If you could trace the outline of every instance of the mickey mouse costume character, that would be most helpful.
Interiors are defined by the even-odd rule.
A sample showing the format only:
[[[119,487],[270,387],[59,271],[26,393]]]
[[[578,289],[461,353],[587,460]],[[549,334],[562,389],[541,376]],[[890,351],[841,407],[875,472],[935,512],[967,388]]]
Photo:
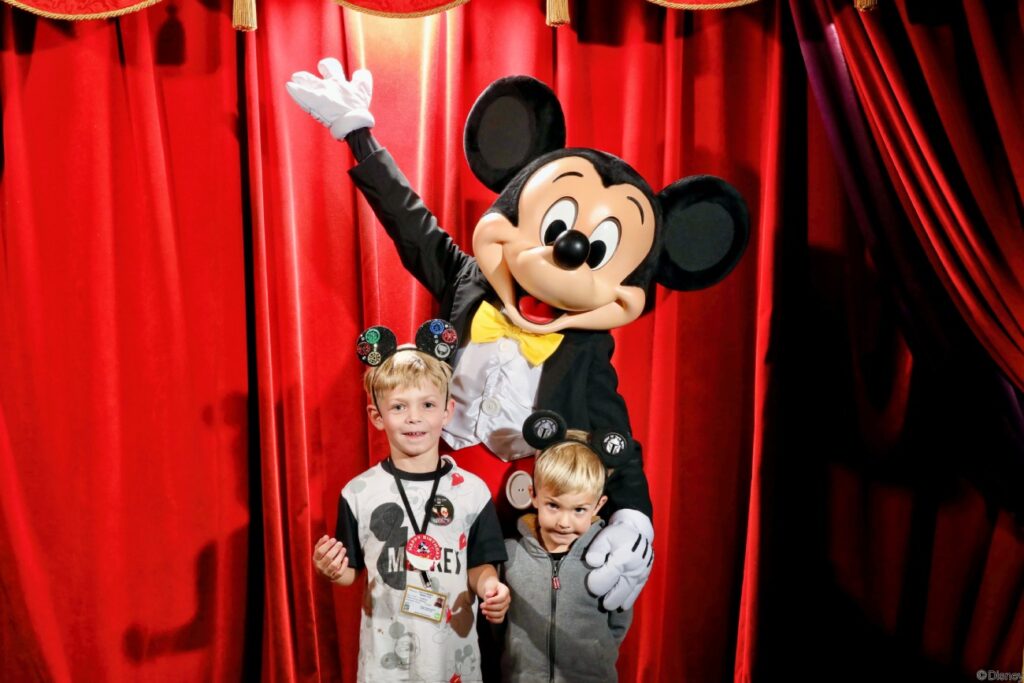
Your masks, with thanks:
[[[440,317],[450,320],[462,342],[455,355],[452,391],[458,407],[443,439],[456,450],[483,444],[499,459],[490,459],[498,477],[478,472],[491,483],[516,468],[510,462],[535,452],[521,435],[521,424],[536,409],[551,409],[581,428],[608,427],[630,436],[630,422],[611,360],[614,343],[609,331],[637,319],[648,306],[648,292],[654,281],[676,290],[699,289],[716,283],[736,265],[745,247],[749,230],[746,206],[736,190],[720,179],[702,175],[679,180],[655,194],[640,175],[618,157],[589,148],[565,148],[565,120],[555,93],[532,77],[516,76],[496,80],[481,95],[468,115],[464,143],[467,160],[477,178],[500,196],[474,227],[472,257],[458,247],[420,200],[387,151],[370,135],[372,76],[361,68],[348,81],[339,62],[329,57],[317,65],[322,79],[304,71],[294,74],[286,89],[301,108],[349,145],[358,164],[348,172],[396,246],[404,266],[440,301]],[[609,523],[593,543],[586,559],[595,568],[587,584],[608,609],[632,606],[650,572],[650,557],[642,552],[653,541],[652,510],[639,444],[634,441],[605,466],[615,470],[607,485]]]

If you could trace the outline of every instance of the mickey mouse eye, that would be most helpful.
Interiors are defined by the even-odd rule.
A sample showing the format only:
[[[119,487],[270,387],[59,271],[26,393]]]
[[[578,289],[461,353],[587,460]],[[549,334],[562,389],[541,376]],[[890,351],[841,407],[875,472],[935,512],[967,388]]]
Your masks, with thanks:
[[[540,236],[543,244],[549,246],[553,244],[560,235],[572,228],[577,214],[577,205],[572,199],[562,198],[554,203],[548,210],[543,218],[540,230]]]
[[[609,218],[600,223],[590,236],[590,250],[586,261],[592,270],[599,269],[609,261],[615,254],[620,238],[620,226],[617,220],[613,218]]]

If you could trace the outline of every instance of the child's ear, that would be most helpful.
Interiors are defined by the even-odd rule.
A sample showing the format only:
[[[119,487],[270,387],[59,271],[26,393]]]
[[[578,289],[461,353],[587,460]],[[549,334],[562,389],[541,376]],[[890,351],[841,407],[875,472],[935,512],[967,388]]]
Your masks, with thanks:
[[[367,411],[368,417],[372,425],[378,430],[382,431],[384,428],[384,423],[379,411],[373,403],[367,405]]]
[[[608,499],[607,495],[602,495],[599,499],[597,503],[593,512],[594,515],[597,515]]]
[[[455,399],[450,396],[448,402],[445,408],[445,417],[443,423],[445,426],[450,422],[453,417],[455,408]]]

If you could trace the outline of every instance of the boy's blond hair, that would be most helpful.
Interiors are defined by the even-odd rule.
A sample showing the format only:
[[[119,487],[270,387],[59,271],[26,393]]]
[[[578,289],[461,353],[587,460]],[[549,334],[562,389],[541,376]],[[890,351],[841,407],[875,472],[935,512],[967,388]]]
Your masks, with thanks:
[[[534,489],[535,493],[546,486],[556,497],[567,493],[586,493],[598,498],[603,494],[606,478],[605,468],[599,457],[586,443],[588,433],[571,429],[566,432],[566,440],[548,447],[536,459],[533,477]]]
[[[448,364],[414,348],[401,348],[383,361],[379,366],[367,369],[364,378],[364,388],[368,396],[376,403],[378,397],[400,388],[420,386],[424,382],[428,382],[445,394],[445,404],[447,400],[452,371]]]

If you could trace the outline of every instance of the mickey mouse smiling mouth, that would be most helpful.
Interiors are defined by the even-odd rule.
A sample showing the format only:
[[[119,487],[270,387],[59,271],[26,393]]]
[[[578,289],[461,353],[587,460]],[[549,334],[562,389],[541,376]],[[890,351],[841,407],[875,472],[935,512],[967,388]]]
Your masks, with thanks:
[[[515,308],[522,317],[530,323],[543,326],[549,324],[567,312],[555,307],[526,292],[520,284],[514,282],[515,302]]]
[[[538,166],[525,182],[519,195],[516,223],[497,209],[485,214],[474,230],[473,246],[479,266],[504,305],[504,314],[516,325],[529,332],[548,333],[568,329],[609,330],[632,322],[643,312],[647,292],[641,287],[623,284],[629,275],[645,260],[654,242],[655,216],[648,198],[637,187],[627,184],[606,186],[591,161],[581,156],[566,155]]]

